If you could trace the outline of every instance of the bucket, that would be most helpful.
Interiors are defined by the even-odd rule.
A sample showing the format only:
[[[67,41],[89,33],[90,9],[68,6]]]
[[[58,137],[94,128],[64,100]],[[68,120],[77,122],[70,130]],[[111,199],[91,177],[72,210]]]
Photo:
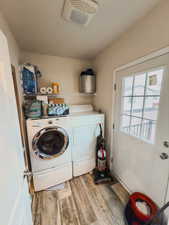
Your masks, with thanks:
[[[125,215],[126,221],[128,225],[145,225],[147,222],[152,220],[156,215],[158,211],[158,208],[156,204],[147,196],[141,193],[137,192],[135,192],[130,196],[129,201],[125,209]]]

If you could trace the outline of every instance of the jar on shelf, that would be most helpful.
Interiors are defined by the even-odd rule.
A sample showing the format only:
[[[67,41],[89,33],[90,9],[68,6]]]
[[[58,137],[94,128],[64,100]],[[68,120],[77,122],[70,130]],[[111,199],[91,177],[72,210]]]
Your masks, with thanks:
[[[60,92],[60,87],[58,82],[53,82],[52,84],[53,94],[59,94]]]

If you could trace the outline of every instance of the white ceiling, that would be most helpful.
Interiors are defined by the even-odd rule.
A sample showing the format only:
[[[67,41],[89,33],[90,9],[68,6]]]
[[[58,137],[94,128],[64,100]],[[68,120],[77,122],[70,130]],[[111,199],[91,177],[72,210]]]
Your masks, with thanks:
[[[139,19],[151,10],[160,0],[99,0],[100,8],[97,14],[89,25],[88,27],[82,27],[78,25],[64,21],[61,16],[64,3],[64,0],[0,0],[0,9],[7,20],[10,26],[21,49],[27,51],[36,52],[44,54],[55,55],[67,57],[72,57],[85,59],[89,59],[93,58],[121,34],[125,31]]]

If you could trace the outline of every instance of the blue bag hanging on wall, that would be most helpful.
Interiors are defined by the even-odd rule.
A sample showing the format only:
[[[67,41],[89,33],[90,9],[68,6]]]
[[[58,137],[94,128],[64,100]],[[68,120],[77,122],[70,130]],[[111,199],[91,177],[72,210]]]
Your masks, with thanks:
[[[23,90],[25,94],[30,94],[34,93],[33,94],[37,93],[37,77],[34,70],[33,65],[32,68],[29,66],[23,66],[21,73],[22,73],[22,82]]]

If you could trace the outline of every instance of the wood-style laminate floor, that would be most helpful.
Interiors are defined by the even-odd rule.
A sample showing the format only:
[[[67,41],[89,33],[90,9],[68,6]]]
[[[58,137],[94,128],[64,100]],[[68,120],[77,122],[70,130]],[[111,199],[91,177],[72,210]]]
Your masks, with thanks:
[[[66,192],[64,191],[44,191],[36,193],[33,198],[32,208],[33,214],[34,225],[124,225],[123,212],[124,209],[122,204],[119,199],[113,191],[109,185],[102,184],[98,185],[94,185],[91,175],[88,174],[83,176],[76,178],[66,183],[67,188]]]

